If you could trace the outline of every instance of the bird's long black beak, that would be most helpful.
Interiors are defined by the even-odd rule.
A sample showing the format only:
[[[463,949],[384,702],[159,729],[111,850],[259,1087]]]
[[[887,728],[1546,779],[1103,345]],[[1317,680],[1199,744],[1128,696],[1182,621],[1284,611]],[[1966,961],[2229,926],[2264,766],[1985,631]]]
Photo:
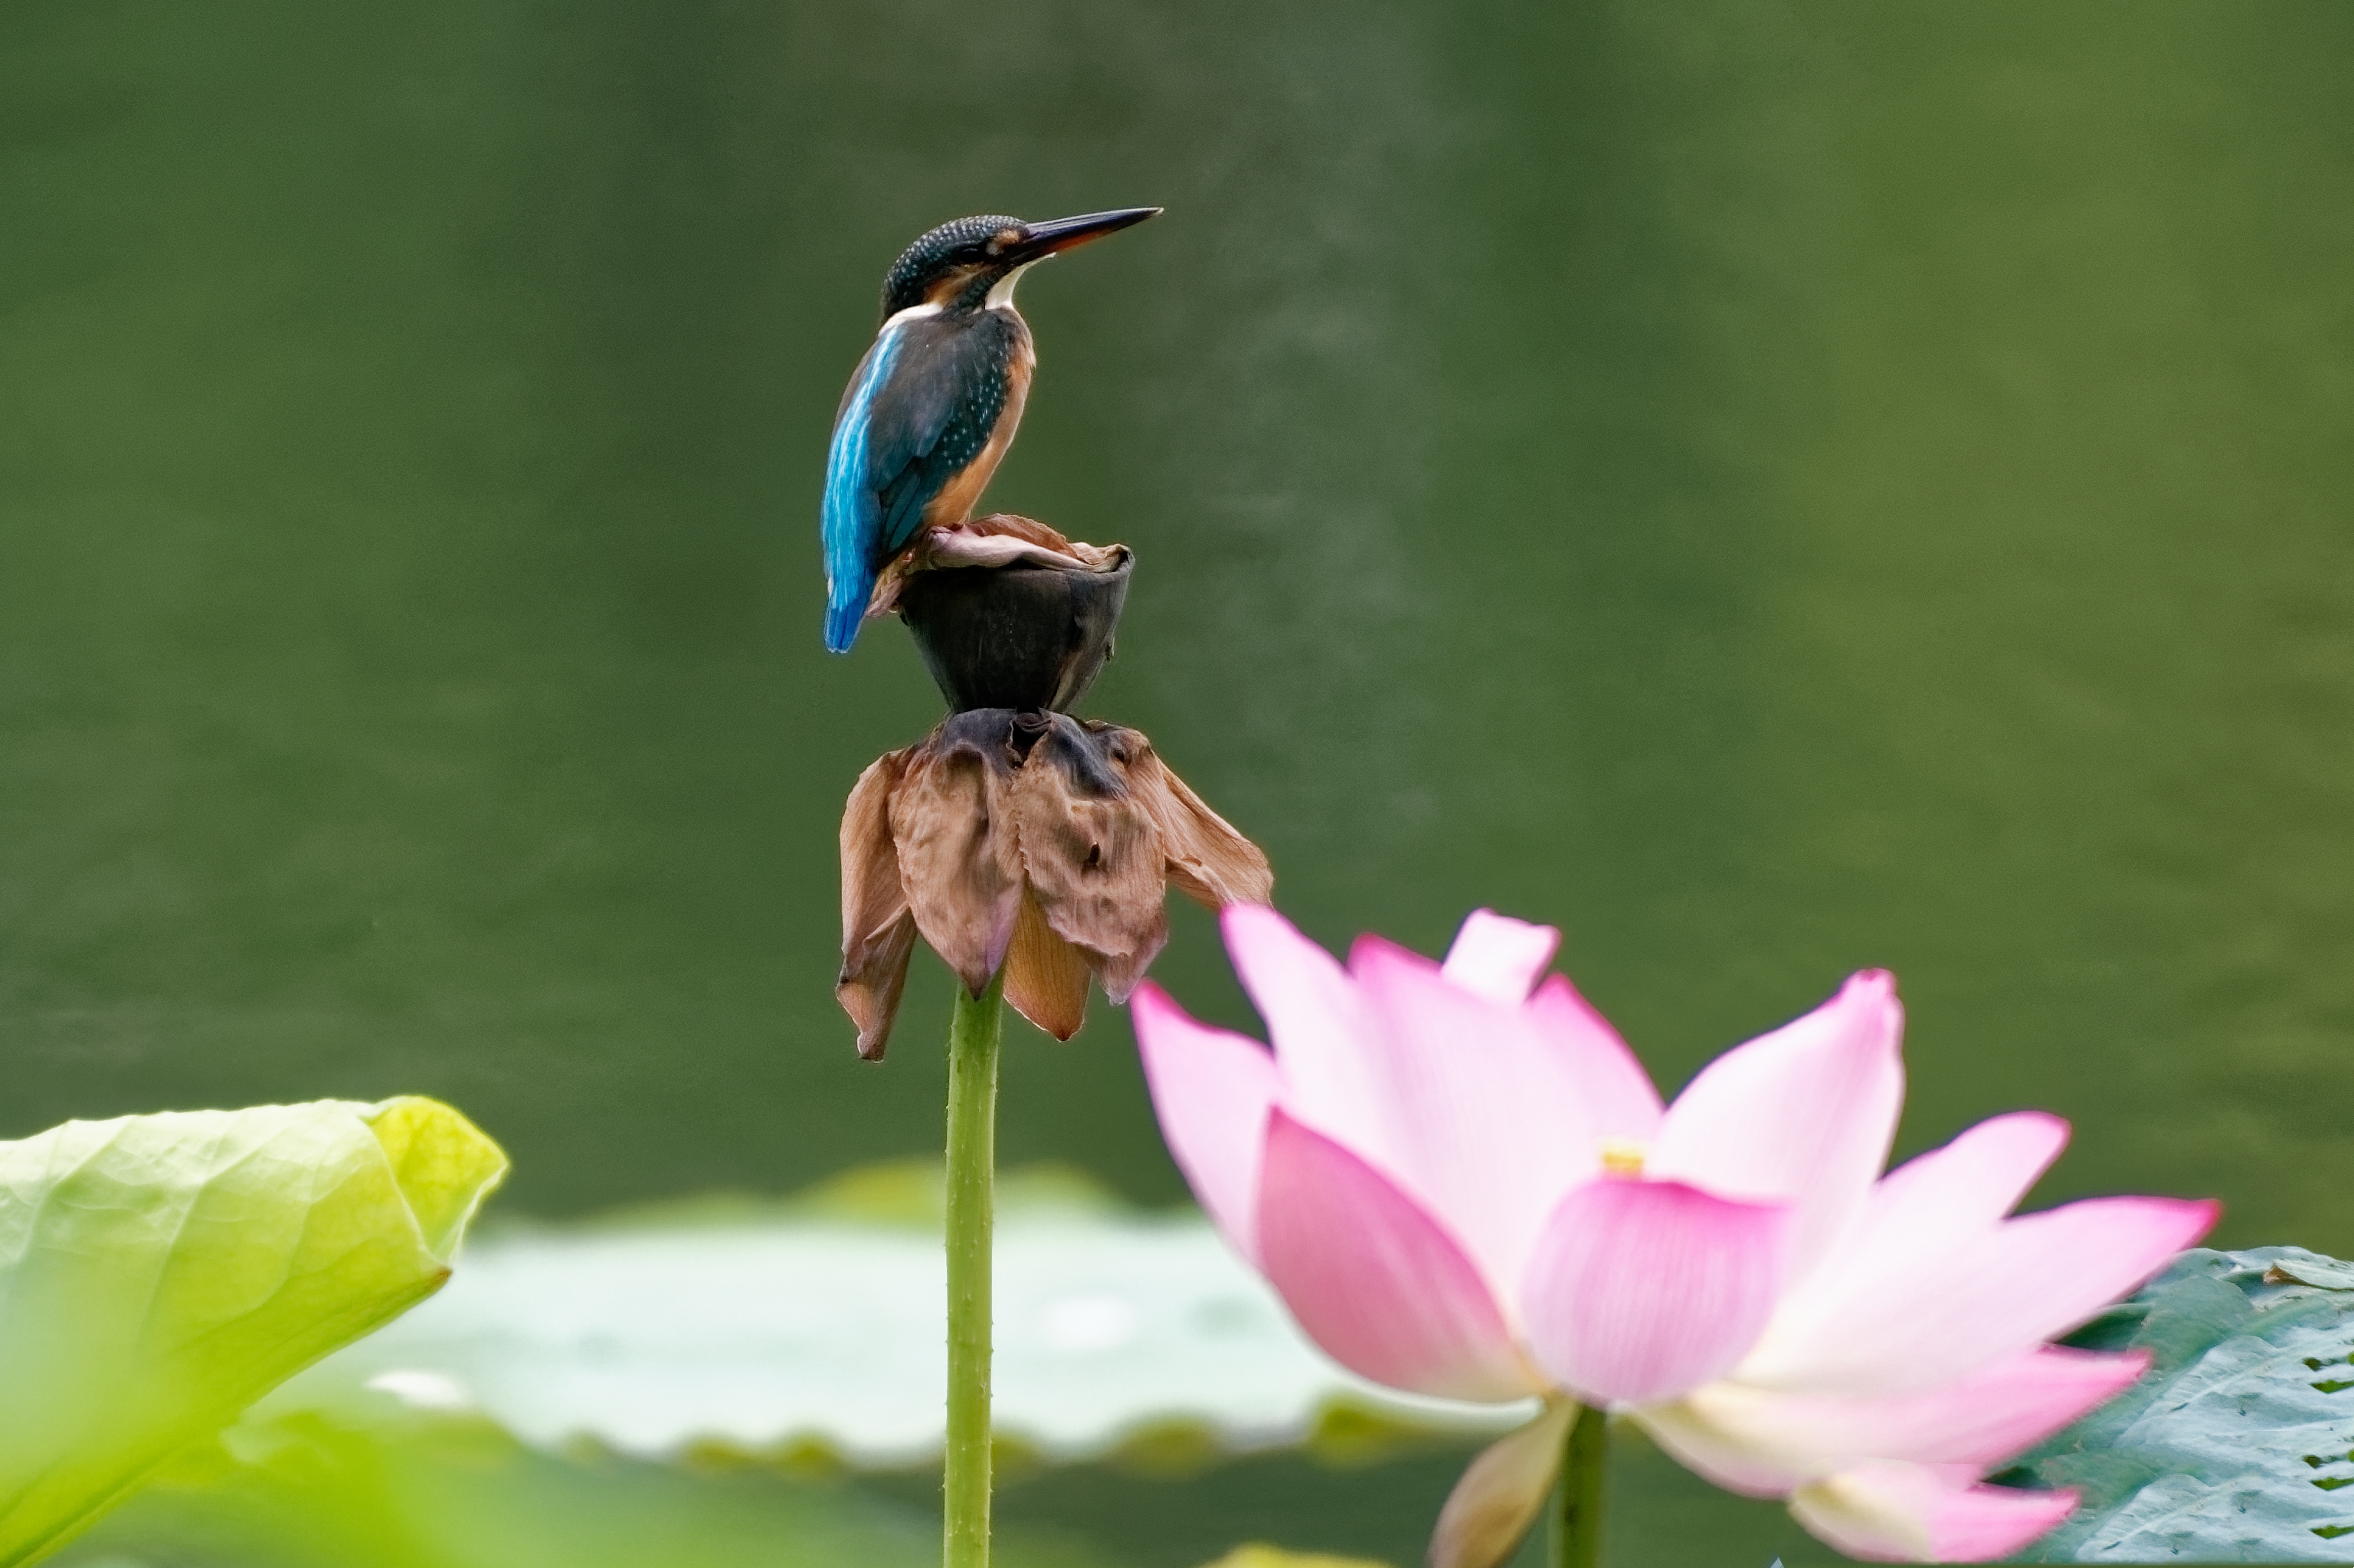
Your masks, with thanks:
[[[1108,211],[1025,225],[1023,239],[1012,249],[1015,257],[1024,262],[1040,260],[1092,241],[1153,217],[1164,210],[1157,206]]]

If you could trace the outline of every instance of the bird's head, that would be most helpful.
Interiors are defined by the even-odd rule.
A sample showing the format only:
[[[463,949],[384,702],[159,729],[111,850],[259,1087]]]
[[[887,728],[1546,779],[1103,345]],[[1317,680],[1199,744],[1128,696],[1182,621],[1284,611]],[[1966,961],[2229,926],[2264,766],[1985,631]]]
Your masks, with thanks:
[[[882,315],[885,320],[908,308],[928,304],[949,309],[979,309],[994,298],[1009,298],[1013,281],[1029,265],[1136,224],[1161,213],[1160,207],[1136,207],[1034,223],[1002,215],[970,216],[940,226],[921,236],[903,252],[887,273],[883,287]]]

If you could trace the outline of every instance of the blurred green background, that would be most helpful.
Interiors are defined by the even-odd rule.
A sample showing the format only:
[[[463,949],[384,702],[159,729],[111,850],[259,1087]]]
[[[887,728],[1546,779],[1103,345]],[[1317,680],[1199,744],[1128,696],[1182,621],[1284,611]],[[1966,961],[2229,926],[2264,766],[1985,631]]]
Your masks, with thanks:
[[[2063,1111],[2079,1136],[2042,1197],[2115,1189],[2222,1195],[2225,1240],[2354,1252],[2342,1182],[2354,1048],[2354,8],[2299,3],[1354,5],[901,0],[860,4],[16,0],[0,22],[0,1136],[79,1115],[325,1096],[431,1093],[465,1107],[516,1158],[507,1207],[551,1215],[716,1187],[774,1191],[936,1143],[946,973],[923,959],[891,1061],[862,1067],[836,1008],[835,814],[860,767],[929,726],[938,705],[897,627],[874,626],[848,661],[821,652],[815,507],[827,429],[896,249],[947,217],[1165,203],[1165,218],[1027,281],[1043,366],[1022,438],[989,499],[1141,556],[1119,658],[1088,705],[1135,726],[1275,860],[1283,907],[1331,944],[1368,927],[1435,949],[1475,903],[1563,926],[1565,965],[1667,1084],[1873,964],[1896,969],[1912,1012],[1907,1150],[2020,1104]],[[1076,1043],[1013,1042],[1001,1151],[1077,1162],[1141,1202],[1177,1201],[1121,1019],[1100,1001]],[[1202,1012],[1246,1023],[1207,919],[1185,911],[1159,975]]]

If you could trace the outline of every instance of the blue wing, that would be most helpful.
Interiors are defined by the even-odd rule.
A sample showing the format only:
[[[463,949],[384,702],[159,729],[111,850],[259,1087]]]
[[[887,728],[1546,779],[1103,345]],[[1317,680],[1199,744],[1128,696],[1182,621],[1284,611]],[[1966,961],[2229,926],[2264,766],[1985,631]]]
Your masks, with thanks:
[[[830,450],[822,527],[829,587],[825,635],[829,650],[844,652],[854,642],[879,571],[919,530],[925,507],[984,448],[1005,402],[1005,370],[1016,332],[991,311],[962,318],[917,317],[893,323],[880,334],[854,376],[840,408]]]
[[[822,536],[829,589],[824,641],[832,652],[845,652],[854,641],[882,562],[876,559],[882,531],[880,498],[868,482],[875,395],[888,375],[901,340],[895,330],[887,330],[879,336],[861,362],[843,397],[831,440],[822,515]]]

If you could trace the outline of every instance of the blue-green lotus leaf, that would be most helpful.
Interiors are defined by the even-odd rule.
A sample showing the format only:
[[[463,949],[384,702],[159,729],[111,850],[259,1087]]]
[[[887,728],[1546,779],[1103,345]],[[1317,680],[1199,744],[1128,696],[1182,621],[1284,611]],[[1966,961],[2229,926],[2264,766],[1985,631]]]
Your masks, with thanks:
[[[2002,1478],[2082,1489],[2084,1503],[2070,1522],[2035,1546],[2032,1560],[2069,1562],[2354,1562],[2354,1267],[2291,1246],[2227,1253],[2200,1249],[2185,1254],[2139,1294],[2074,1336],[2074,1342],[2103,1349],[2140,1348],[2153,1355],[2152,1372],[2125,1395],[2051,1440]]]
[[[0,1149],[0,1566],[29,1562],[61,1542],[179,1448],[220,1428],[254,1399],[309,1362],[376,1328],[440,1287],[469,1218],[507,1169],[501,1150],[456,1112],[428,1099],[402,1098],[374,1105],[337,1102],[72,1122]]]

